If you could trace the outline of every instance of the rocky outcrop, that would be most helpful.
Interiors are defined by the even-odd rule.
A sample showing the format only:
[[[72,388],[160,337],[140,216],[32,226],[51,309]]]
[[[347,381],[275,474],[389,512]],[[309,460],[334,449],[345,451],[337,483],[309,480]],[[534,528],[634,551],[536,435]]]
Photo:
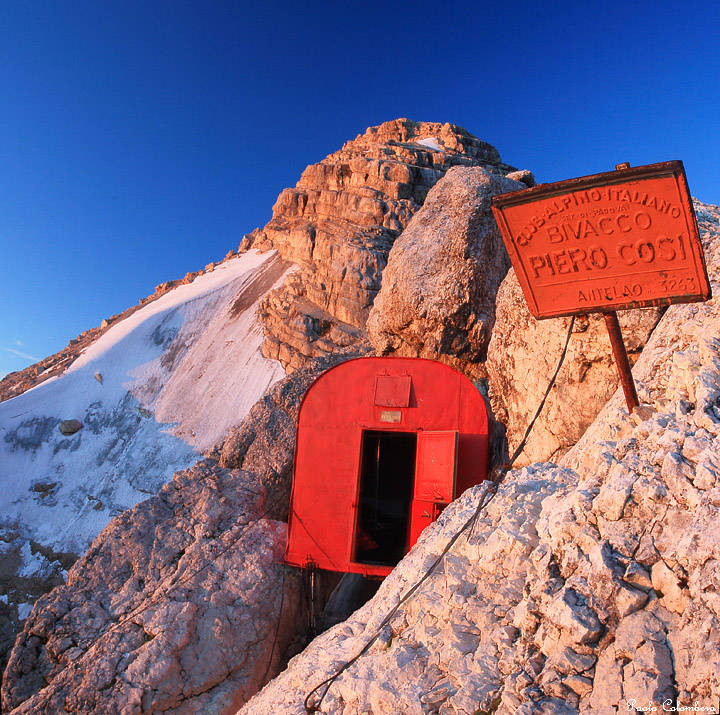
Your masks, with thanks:
[[[280,288],[264,299],[260,309],[266,337],[263,354],[280,360],[286,368],[296,369],[313,356],[322,356],[362,341],[368,313],[378,291],[389,250],[416,210],[422,205],[431,187],[454,165],[481,165],[491,172],[504,175],[513,169],[501,162],[497,150],[454,125],[400,119],[373,127],[321,162],[307,167],[295,188],[283,190],[274,206],[271,222],[245,237],[240,249],[254,247],[263,250],[275,247],[285,259],[299,265],[299,270]]]
[[[671,306],[658,325],[633,370],[643,406],[629,417],[618,389],[588,431],[558,464],[540,463],[509,473],[479,520],[458,539],[437,570],[397,612],[369,650],[337,679],[322,703],[321,712],[423,713],[531,713],[624,712],[639,707],[716,708],[720,694],[720,579],[720,543],[715,526],[720,513],[720,296],[706,303]],[[488,486],[480,485],[449,506],[383,584],[375,598],[344,622],[314,641],[288,668],[242,709],[241,713],[304,713],[303,698],[346,661],[356,655],[376,633],[386,614],[421,576],[471,515]],[[720,209],[697,206],[715,296],[720,291]]]
[[[496,291],[511,265],[490,207],[491,198],[495,195],[524,188],[524,184],[493,174],[481,167],[452,167],[430,191],[423,206],[415,215],[391,249],[382,282],[367,324],[369,338],[379,355],[393,354],[442,360],[474,378],[484,377],[483,363],[494,320]]]
[[[219,712],[233,704],[239,706],[279,670],[290,642],[304,637],[305,619],[299,608],[304,596],[296,571],[284,571],[280,562],[285,544],[285,524],[274,519],[287,519],[297,413],[308,385],[325,370],[357,355],[349,351],[313,362],[275,384],[225,440],[209,452],[206,460],[178,474],[158,495],[117,517],[98,537],[87,554],[68,573],[67,582],[39,600],[16,643],[4,678],[3,707],[23,712],[67,710],[71,712],[124,711]]]
[[[274,674],[299,618],[300,589],[279,563],[285,544],[285,524],[266,518],[262,486],[252,473],[222,469],[211,459],[177,475],[158,495],[117,517],[96,540],[87,554],[70,569],[66,583],[38,601],[17,641],[5,673],[2,695],[4,712],[218,712],[243,702]]]
[[[556,367],[566,339],[570,318],[537,320],[530,313],[515,273],[512,268],[498,290],[494,328],[488,350],[486,367],[488,373],[493,411],[497,419],[505,424],[510,454],[515,450],[542,399],[545,390]],[[617,388],[619,380],[604,320],[600,313],[577,317],[565,361],[541,414],[516,465],[521,466],[537,461],[557,460],[579,439]],[[620,311],[618,315],[624,340],[632,364],[636,360],[661,316],[664,309],[651,308],[639,310]]]
[[[65,436],[73,435],[82,428],[82,424],[79,420],[75,419],[71,419],[67,420],[63,420],[58,426],[59,431]]]
[[[487,666],[496,665],[498,648],[512,643],[515,633],[501,631],[510,620],[508,613],[522,598],[524,582],[522,575],[536,539],[533,523],[538,518],[543,498],[567,488],[569,472],[558,469],[537,477],[529,472],[502,490],[469,539],[461,538],[440,569],[398,613],[366,655],[338,679],[323,700],[321,712],[418,713],[428,712],[459,713],[493,712],[502,684],[502,675]],[[287,670],[242,709],[243,715],[266,713],[304,713],[303,700],[308,693],[345,661],[356,655],[378,629],[384,617],[421,576],[445,546],[449,537],[469,519],[485,487],[476,487],[448,508],[436,523],[425,530],[413,550],[385,580],[374,598],[349,619],[316,639],[306,651],[291,661]],[[480,550],[490,537],[492,547]]]

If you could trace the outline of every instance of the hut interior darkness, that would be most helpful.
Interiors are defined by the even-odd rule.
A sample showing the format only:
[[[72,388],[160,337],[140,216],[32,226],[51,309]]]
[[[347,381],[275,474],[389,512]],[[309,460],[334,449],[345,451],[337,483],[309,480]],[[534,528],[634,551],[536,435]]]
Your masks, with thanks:
[[[488,444],[488,418],[484,398],[464,375],[441,363],[418,358],[372,357],[347,361],[323,373],[309,388],[299,410],[288,539],[285,557],[286,564],[378,577],[386,576],[412,546],[424,528],[438,517],[444,507],[463,491],[487,478]]]

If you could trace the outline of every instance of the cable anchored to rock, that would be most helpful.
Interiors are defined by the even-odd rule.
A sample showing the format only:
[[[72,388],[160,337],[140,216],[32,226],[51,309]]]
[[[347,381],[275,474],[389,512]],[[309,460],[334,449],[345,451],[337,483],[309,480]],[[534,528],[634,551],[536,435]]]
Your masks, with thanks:
[[[400,599],[384,618],[368,641],[356,655],[344,663],[329,677],[313,688],[306,696],[303,702],[306,713],[318,712],[325,697],[336,680],[369,650],[392,620],[402,606],[411,599],[425,582],[435,571],[445,556],[464,533],[472,531],[480,515],[496,495],[500,485],[522,452],[552,389],[566,357],[575,321],[575,316],[571,316],[564,346],[556,367],[534,416],[528,425],[522,439],[508,461],[495,471],[493,482],[489,483],[472,515],[452,537],[434,561],[421,577]],[[322,694],[316,696],[322,688]],[[315,701],[311,702],[316,697]]]

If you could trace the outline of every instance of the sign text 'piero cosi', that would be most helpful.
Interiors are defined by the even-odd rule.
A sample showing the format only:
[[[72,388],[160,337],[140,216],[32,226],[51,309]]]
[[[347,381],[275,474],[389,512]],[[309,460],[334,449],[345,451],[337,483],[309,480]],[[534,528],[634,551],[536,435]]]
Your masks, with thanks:
[[[671,161],[631,169],[628,164],[618,165],[614,171],[538,186],[493,197],[492,208],[530,311],[538,319],[603,311],[629,412],[639,404],[619,324],[616,310],[707,300],[710,296],[710,288],[697,226],[682,162]]]
[[[659,305],[708,299],[710,290],[695,218],[681,161],[673,161],[625,169],[535,187],[493,198],[493,210],[531,313],[538,318]]]

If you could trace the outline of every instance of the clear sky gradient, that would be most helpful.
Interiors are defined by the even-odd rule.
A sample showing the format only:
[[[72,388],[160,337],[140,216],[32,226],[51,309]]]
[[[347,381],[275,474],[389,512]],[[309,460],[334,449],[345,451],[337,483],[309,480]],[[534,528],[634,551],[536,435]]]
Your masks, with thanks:
[[[693,196],[720,204],[720,4],[715,2],[428,2],[193,2],[32,0],[3,2],[0,8],[0,376],[65,347],[70,338],[151,293],[155,285],[222,258],[249,231],[267,221],[279,191],[296,183],[301,171],[368,127],[398,117],[456,123],[497,147],[504,161],[533,171],[539,181],[554,181],[611,169],[622,160],[635,165],[682,158]]]

